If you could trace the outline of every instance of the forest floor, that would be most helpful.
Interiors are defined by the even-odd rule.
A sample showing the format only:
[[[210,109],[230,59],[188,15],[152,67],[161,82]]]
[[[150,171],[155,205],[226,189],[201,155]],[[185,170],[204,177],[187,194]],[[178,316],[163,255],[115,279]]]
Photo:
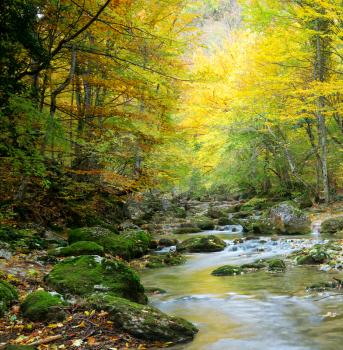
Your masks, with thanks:
[[[99,312],[76,303],[71,306],[64,308],[68,316],[64,321],[55,323],[31,322],[26,320],[21,317],[18,304],[13,305],[6,317],[0,318],[0,349],[4,349],[7,343],[19,345],[31,345],[36,346],[39,350],[76,349],[108,350],[164,348],[167,344],[159,342],[146,342],[133,337],[113,327],[113,322],[108,319],[108,313],[103,311]],[[27,254],[20,253],[13,255],[10,259],[4,260],[0,259],[0,265],[1,277],[17,287],[19,294],[19,299],[21,299],[30,291],[36,290],[44,287],[43,277],[52,269],[53,265],[47,264],[43,264],[37,261],[37,257],[44,255],[45,251],[34,251]]]

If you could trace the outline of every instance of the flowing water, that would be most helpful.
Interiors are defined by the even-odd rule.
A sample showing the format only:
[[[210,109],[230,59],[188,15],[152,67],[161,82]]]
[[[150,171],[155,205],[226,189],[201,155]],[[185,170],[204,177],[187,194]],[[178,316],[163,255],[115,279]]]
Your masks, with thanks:
[[[299,248],[323,242],[316,233],[309,238],[299,237],[285,237],[274,241],[269,238],[261,238],[257,240],[250,240],[235,245],[232,240],[241,236],[238,230],[227,227],[225,231],[212,231],[205,234],[213,233],[227,240],[228,246],[223,252],[203,254],[191,254],[185,265],[146,271],[141,278],[146,286],[164,288],[167,293],[151,297],[151,304],[170,314],[183,317],[197,325],[200,330],[193,342],[172,347],[176,350],[343,350],[343,296],[338,294],[308,294],[305,287],[316,282],[332,280],[334,276],[342,278],[338,273],[327,273],[319,271],[317,267],[291,267],[282,273],[259,272],[237,276],[217,277],[210,275],[214,268],[226,264],[241,264],[261,258],[276,256],[283,256]]]

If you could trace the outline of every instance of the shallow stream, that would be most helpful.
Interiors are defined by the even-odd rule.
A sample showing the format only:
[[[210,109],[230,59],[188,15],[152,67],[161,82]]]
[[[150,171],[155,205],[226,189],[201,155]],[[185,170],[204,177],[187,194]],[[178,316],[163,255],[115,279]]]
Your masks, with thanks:
[[[242,237],[240,233],[229,231],[211,231],[206,233],[215,234],[228,241],[228,247],[222,252],[202,254],[191,254],[186,264],[179,266],[145,271],[142,277],[144,285],[166,289],[167,293],[151,297],[150,300],[153,305],[170,314],[183,317],[197,325],[200,330],[193,342],[173,347],[173,349],[181,350],[336,350],[343,349],[343,295],[321,294],[309,294],[306,290],[306,286],[321,281],[331,281],[334,276],[341,278],[338,273],[330,273],[319,271],[317,267],[298,266],[289,268],[284,272],[277,273],[259,272],[237,276],[217,277],[210,275],[214,268],[227,264],[243,264],[261,258],[276,256],[282,257],[303,246],[310,246],[324,241],[316,235],[309,237],[282,237],[275,242],[266,237],[234,245],[232,239]]]

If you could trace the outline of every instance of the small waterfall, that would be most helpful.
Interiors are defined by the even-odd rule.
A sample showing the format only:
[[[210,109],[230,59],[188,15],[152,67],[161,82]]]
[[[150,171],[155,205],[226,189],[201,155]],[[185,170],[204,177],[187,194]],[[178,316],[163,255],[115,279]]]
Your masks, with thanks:
[[[311,225],[311,234],[315,236],[320,236],[321,221],[317,220],[318,221],[313,221]]]

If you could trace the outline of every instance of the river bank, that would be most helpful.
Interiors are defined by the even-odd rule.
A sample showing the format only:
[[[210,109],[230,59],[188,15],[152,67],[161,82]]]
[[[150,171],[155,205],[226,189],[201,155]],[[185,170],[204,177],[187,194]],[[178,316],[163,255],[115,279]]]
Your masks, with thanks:
[[[184,214],[175,216],[175,208],[164,215],[158,211],[145,222],[138,223],[138,217],[122,224],[126,229],[118,234],[98,228],[70,230],[50,238],[50,244],[58,248],[40,246],[35,235],[21,239],[13,245],[5,242],[1,250],[1,278],[17,288],[19,295],[9,307],[1,321],[1,343],[29,344],[45,340],[51,346],[64,346],[82,349],[140,349],[149,348],[156,349],[172,345],[176,349],[291,349],[336,349],[341,340],[342,297],[337,284],[330,287],[330,283],[342,280],[342,242],[339,231],[335,233],[319,233],[323,222],[330,217],[330,230],[340,216],[342,205],[337,203],[328,209],[320,208],[296,209],[295,223],[288,221],[290,215],[280,216],[288,206],[282,206],[273,215],[284,220],[283,226],[275,226],[268,223],[271,205],[257,200],[241,202],[218,202],[188,203]],[[42,290],[65,292],[59,288],[60,282],[49,283],[51,272],[71,259],[75,267],[82,256],[86,259],[89,254],[104,255],[95,261],[119,261],[129,268],[137,270],[150,305],[167,314],[166,322],[175,322],[167,317],[181,317],[193,323],[196,327],[189,335],[172,334],[168,340],[163,330],[149,339],[150,328],[145,328],[143,338],[133,329],[144,329],[136,323],[116,323],[103,302],[99,308],[93,299],[72,291],[68,285],[68,305],[62,306],[67,316],[62,320],[28,320],[22,310],[22,303],[30,292]],[[238,268],[238,272],[228,276],[214,276],[213,271],[223,265]],[[277,234],[277,230],[285,229],[292,230],[296,227],[303,229],[304,223],[311,229],[305,234]],[[270,269],[269,261],[274,258],[283,259],[285,269]],[[80,241],[88,240],[94,242],[85,248],[74,247]],[[99,285],[85,280],[96,293],[103,293]],[[119,299],[105,299],[112,309]],[[155,311],[143,307],[142,311],[152,315]],[[308,257],[306,264],[299,264],[299,258]],[[178,336],[181,342],[187,341],[184,345],[174,345]],[[257,261],[261,264],[262,268],[250,268]],[[138,294],[132,300],[145,303]],[[141,230],[150,229],[150,239]],[[134,238],[131,246],[121,244]],[[73,272],[77,277],[80,272],[74,267]],[[76,282],[77,289],[81,288],[81,282]],[[335,241],[335,250],[329,245]],[[118,305],[125,305],[126,301],[122,300]],[[49,346],[41,344],[39,350]],[[312,256],[320,259],[312,262]],[[266,228],[267,235],[260,232]],[[118,308],[115,315],[121,315]],[[102,288],[112,288],[105,284]],[[124,298],[133,298],[125,294]],[[244,265],[249,268],[241,270]]]

